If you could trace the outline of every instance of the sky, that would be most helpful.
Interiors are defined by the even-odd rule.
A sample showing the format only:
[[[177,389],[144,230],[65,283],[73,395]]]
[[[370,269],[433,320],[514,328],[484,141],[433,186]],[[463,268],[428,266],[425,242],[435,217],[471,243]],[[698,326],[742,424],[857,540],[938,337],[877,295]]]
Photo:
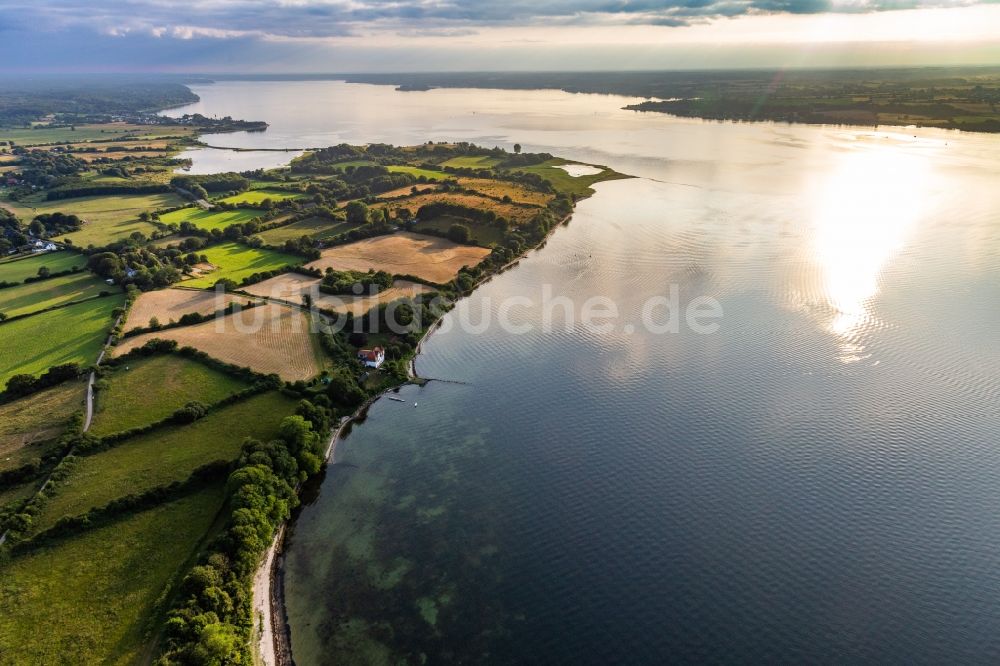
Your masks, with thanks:
[[[0,68],[7,73],[126,71],[311,73],[429,71],[686,69],[746,67],[839,67],[950,64],[1000,64],[1000,0],[216,0],[0,0]]]

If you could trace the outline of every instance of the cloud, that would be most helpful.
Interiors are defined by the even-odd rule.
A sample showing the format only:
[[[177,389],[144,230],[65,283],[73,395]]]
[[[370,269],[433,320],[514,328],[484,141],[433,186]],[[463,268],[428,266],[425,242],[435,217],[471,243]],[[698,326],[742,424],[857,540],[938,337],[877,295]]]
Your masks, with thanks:
[[[0,21],[0,29],[59,30],[84,27],[105,34],[123,35],[136,33],[180,39],[235,39],[251,35],[287,39],[326,39],[382,31],[408,35],[467,35],[478,28],[501,26],[562,25],[627,25],[680,26],[710,18],[766,13],[804,14],[877,12],[917,7],[950,7],[977,4],[976,0],[516,0],[501,2],[493,0],[211,0],[196,3],[174,0],[113,0],[97,3],[85,0],[0,0],[7,8],[2,14],[18,17],[18,23],[5,26]]]
[[[502,3],[495,0],[205,0],[195,3],[161,0],[0,0],[0,59],[7,73],[49,69],[86,71],[160,69],[200,71],[368,71],[373,70],[534,68],[544,61],[546,67],[606,67],[608,60],[597,58],[598,40],[633,50],[619,54],[621,62],[637,65],[659,53],[658,44],[670,45],[693,33],[712,49],[728,33],[747,43],[761,41],[737,28],[763,19],[789,21],[809,14],[895,21],[903,14],[890,16],[882,12],[920,7],[979,7],[955,12],[994,12],[987,17],[1000,16],[999,0],[511,0]],[[561,65],[552,59],[555,51],[580,48]],[[700,63],[690,59],[678,61],[664,56],[658,63],[679,62],[681,67]],[[765,33],[764,42],[780,40],[781,29]],[[640,46],[632,39],[636,33],[644,38]],[[734,64],[748,67],[747,61],[736,58]]]

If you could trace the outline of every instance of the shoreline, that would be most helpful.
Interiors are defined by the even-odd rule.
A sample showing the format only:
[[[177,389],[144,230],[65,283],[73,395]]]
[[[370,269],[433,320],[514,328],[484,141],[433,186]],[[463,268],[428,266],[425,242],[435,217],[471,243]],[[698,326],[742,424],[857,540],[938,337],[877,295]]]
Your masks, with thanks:
[[[291,634],[284,597],[282,568],[284,561],[284,548],[289,530],[296,518],[292,516],[282,524],[276,532],[254,575],[252,590],[252,605],[254,617],[254,636],[252,648],[253,663],[263,666],[294,666],[291,647]],[[447,312],[429,326],[416,345],[408,366],[408,377],[406,381],[385,389],[368,399],[349,415],[342,417],[336,429],[332,432],[323,461],[324,467],[329,465],[346,428],[363,416],[374,403],[390,392],[395,392],[407,384],[420,384],[422,379],[416,372],[416,361],[426,341],[439,327]],[[552,226],[538,244],[478,281],[469,292],[454,301],[453,306],[463,299],[470,297],[484,284],[517,265],[533,252],[543,249],[554,232],[569,223],[576,211],[576,204],[589,196],[574,202],[572,211]],[[268,635],[272,639],[266,644]]]

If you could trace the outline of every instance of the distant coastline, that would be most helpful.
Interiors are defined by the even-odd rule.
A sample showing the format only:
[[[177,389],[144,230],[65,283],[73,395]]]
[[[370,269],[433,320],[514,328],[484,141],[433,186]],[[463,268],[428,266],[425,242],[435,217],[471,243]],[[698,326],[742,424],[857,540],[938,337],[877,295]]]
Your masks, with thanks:
[[[1000,67],[918,67],[910,68],[656,71],[610,72],[477,72],[280,75],[224,75],[217,80],[325,80],[377,85],[389,85],[401,92],[424,92],[439,88],[461,88],[515,90],[559,90],[570,93],[619,95],[644,100],[623,106],[627,110],[724,121],[869,126],[911,126],[985,133],[1000,133]]]

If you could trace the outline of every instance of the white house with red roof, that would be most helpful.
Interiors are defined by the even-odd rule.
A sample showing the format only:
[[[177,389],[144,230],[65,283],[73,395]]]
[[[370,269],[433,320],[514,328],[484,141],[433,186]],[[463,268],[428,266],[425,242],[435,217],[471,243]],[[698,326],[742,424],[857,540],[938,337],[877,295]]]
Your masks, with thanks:
[[[383,347],[376,347],[372,349],[363,349],[358,351],[358,357],[364,366],[371,368],[378,368],[384,363],[385,357],[385,352]]]

